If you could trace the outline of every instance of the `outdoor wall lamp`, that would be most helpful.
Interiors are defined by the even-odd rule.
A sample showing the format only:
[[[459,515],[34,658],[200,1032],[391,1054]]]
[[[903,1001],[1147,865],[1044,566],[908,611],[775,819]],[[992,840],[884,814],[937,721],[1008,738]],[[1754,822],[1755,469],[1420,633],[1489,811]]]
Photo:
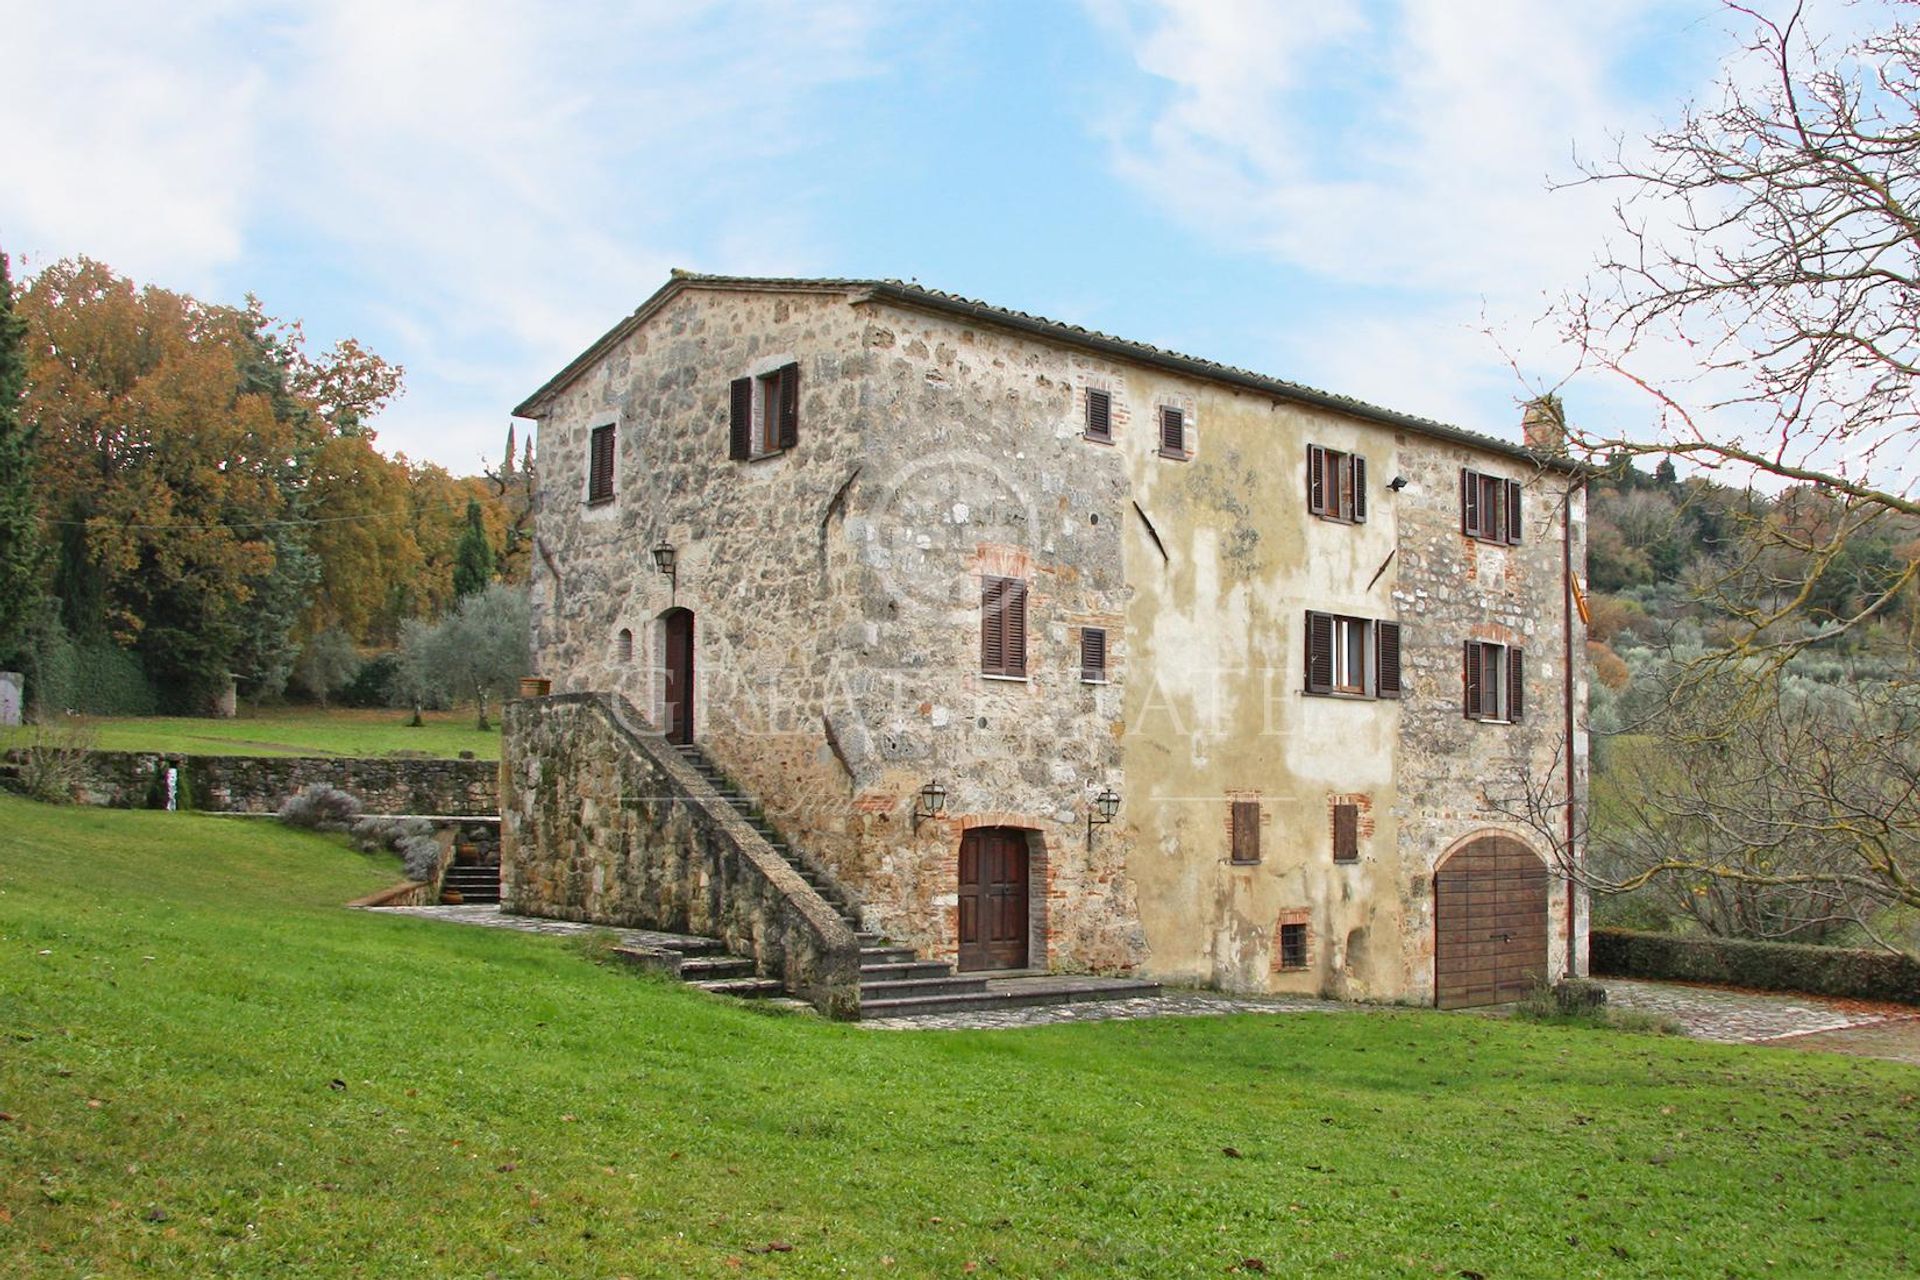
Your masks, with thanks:
[[[938,817],[946,807],[947,791],[937,779],[928,781],[918,794],[913,815],[913,827],[916,832],[922,821]]]
[[[1403,476],[1397,475],[1388,483],[1388,488],[1393,492],[1397,493],[1408,485],[1409,481]]]
[[[669,577],[672,589],[677,591],[676,551],[673,545],[663,541],[652,548],[651,553],[657,572]]]
[[[1109,787],[1105,787],[1092,801],[1087,814],[1087,847],[1091,851],[1095,826],[1110,824],[1114,819],[1120,805],[1121,797]]]

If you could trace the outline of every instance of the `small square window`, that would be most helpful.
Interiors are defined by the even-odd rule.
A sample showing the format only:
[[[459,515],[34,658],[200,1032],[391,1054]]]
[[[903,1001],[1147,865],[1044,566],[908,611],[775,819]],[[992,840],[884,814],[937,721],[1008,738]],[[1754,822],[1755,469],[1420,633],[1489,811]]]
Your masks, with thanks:
[[[1278,953],[1279,967],[1284,970],[1306,969],[1308,961],[1308,927],[1306,923],[1284,923],[1279,926],[1280,934]]]

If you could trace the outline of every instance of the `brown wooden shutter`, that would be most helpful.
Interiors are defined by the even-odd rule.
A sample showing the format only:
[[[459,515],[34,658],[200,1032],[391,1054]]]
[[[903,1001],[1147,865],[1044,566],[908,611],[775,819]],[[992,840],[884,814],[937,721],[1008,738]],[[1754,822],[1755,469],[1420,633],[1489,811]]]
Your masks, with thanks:
[[[1522,529],[1521,484],[1516,481],[1506,481],[1506,518],[1505,539],[1509,544],[1520,545]]]
[[[1464,715],[1470,719],[1482,719],[1482,684],[1481,671],[1482,645],[1476,641],[1469,641],[1465,643],[1463,676],[1464,686]]]
[[[1366,464],[1364,458],[1356,455],[1351,458],[1352,476],[1352,518],[1357,522],[1365,522],[1367,517],[1366,502]]]
[[[1086,682],[1104,682],[1106,678],[1106,633],[1104,629],[1088,627],[1081,631],[1081,679]]]
[[[1260,861],[1260,818],[1261,806],[1258,800],[1235,800],[1231,804],[1231,859],[1237,863],[1254,863]]]
[[[778,448],[789,449],[797,447],[797,430],[800,389],[800,366],[796,363],[784,366],[777,372],[779,409],[777,428]]]
[[[1005,674],[1005,653],[1003,623],[1001,619],[1005,580],[997,577],[984,577],[982,583],[981,616],[981,669],[984,674]]]
[[[1523,707],[1523,653],[1519,647],[1507,647],[1508,681],[1508,709],[1507,719],[1512,722],[1518,722],[1522,719]]]
[[[1333,806],[1333,857],[1335,861],[1349,862],[1358,860],[1358,806],[1350,803],[1338,803]]]
[[[1007,579],[1002,608],[1006,674],[1012,676],[1025,676],[1027,672],[1027,583],[1017,579]]]
[[[1390,622],[1376,622],[1374,626],[1376,645],[1376,696],[1383,698],[1397,698],[1401,696],[1401,661],[1400,624]]]
[[[1332,689],[1334,620],[1332,615],[1310,611],[1306,615],[1306,688],[1309,693],[1330,693]]]
[[[1329,508],[1326,495],[1325,450],[1319,446],[1309,445],[1307,449],[1307,480],[1308,502],[1310,513],[1321,515],[1328,514]]]
[[[590,434],[588,498],[590,502],[603,502],[612,499],[614,490],[615,435],[612,424],[593,428]]]
[[[1185,457],[1185,442],[1184,414],[1181,409],[1162,405],[1160,412],[1161,451],[1164,456]]]
[[[729,456],[730,460],[746,460],[752,456],[752,415],[754,391],[752,378],[739,378],[732,381],[730,389],[730,421]]]
[[[1111,394],[1105,390],[1088,389],[1086,396],[1086,434],[1089,439],[1105,442],[1112,440],[1111,425]]]
[[[1478,492],[1477,478],[1472,471],[1462,468],[1461,476],[1462,532],[1470,536],[1477,536],[1479,531]]]

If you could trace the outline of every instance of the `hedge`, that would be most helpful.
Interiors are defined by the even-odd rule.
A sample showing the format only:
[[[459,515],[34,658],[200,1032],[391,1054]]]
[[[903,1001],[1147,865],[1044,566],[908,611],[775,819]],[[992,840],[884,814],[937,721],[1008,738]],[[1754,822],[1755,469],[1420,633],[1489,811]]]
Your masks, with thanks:
[[[1590,965],[1594,975],[1707,982],[1762,989],[1920,1004],[1920,965],[1910,958],[1882,951],[1834,948],[1595,928],[1590,934]]]

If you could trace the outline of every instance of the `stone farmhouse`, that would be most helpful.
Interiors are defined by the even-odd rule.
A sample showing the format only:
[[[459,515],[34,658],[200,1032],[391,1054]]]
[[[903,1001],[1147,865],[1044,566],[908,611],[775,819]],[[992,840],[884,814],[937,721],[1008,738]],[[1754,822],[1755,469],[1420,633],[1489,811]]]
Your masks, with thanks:
[[[1531,788],[1571,834],[1585,805],[1584,492],[1549,409],[1529,408],[1520,445],[1242,370],[896,281],[738,278],[680,273],[514,410],[539,422],[540,458],[533,596],[535,668],[553,694],[510,707],[503,793],[506,902],[532,914],[722,932],[766,974],[844,1013],[850,929],[970,972],[1124,973],[1229,990],[1457,1005],[1499,1001],[1586,966],[1586,900],[1561,867],[1574,842],[1512,818],[1492,797]],[[696,802],[714,787],[742,802],[725,814]]]

